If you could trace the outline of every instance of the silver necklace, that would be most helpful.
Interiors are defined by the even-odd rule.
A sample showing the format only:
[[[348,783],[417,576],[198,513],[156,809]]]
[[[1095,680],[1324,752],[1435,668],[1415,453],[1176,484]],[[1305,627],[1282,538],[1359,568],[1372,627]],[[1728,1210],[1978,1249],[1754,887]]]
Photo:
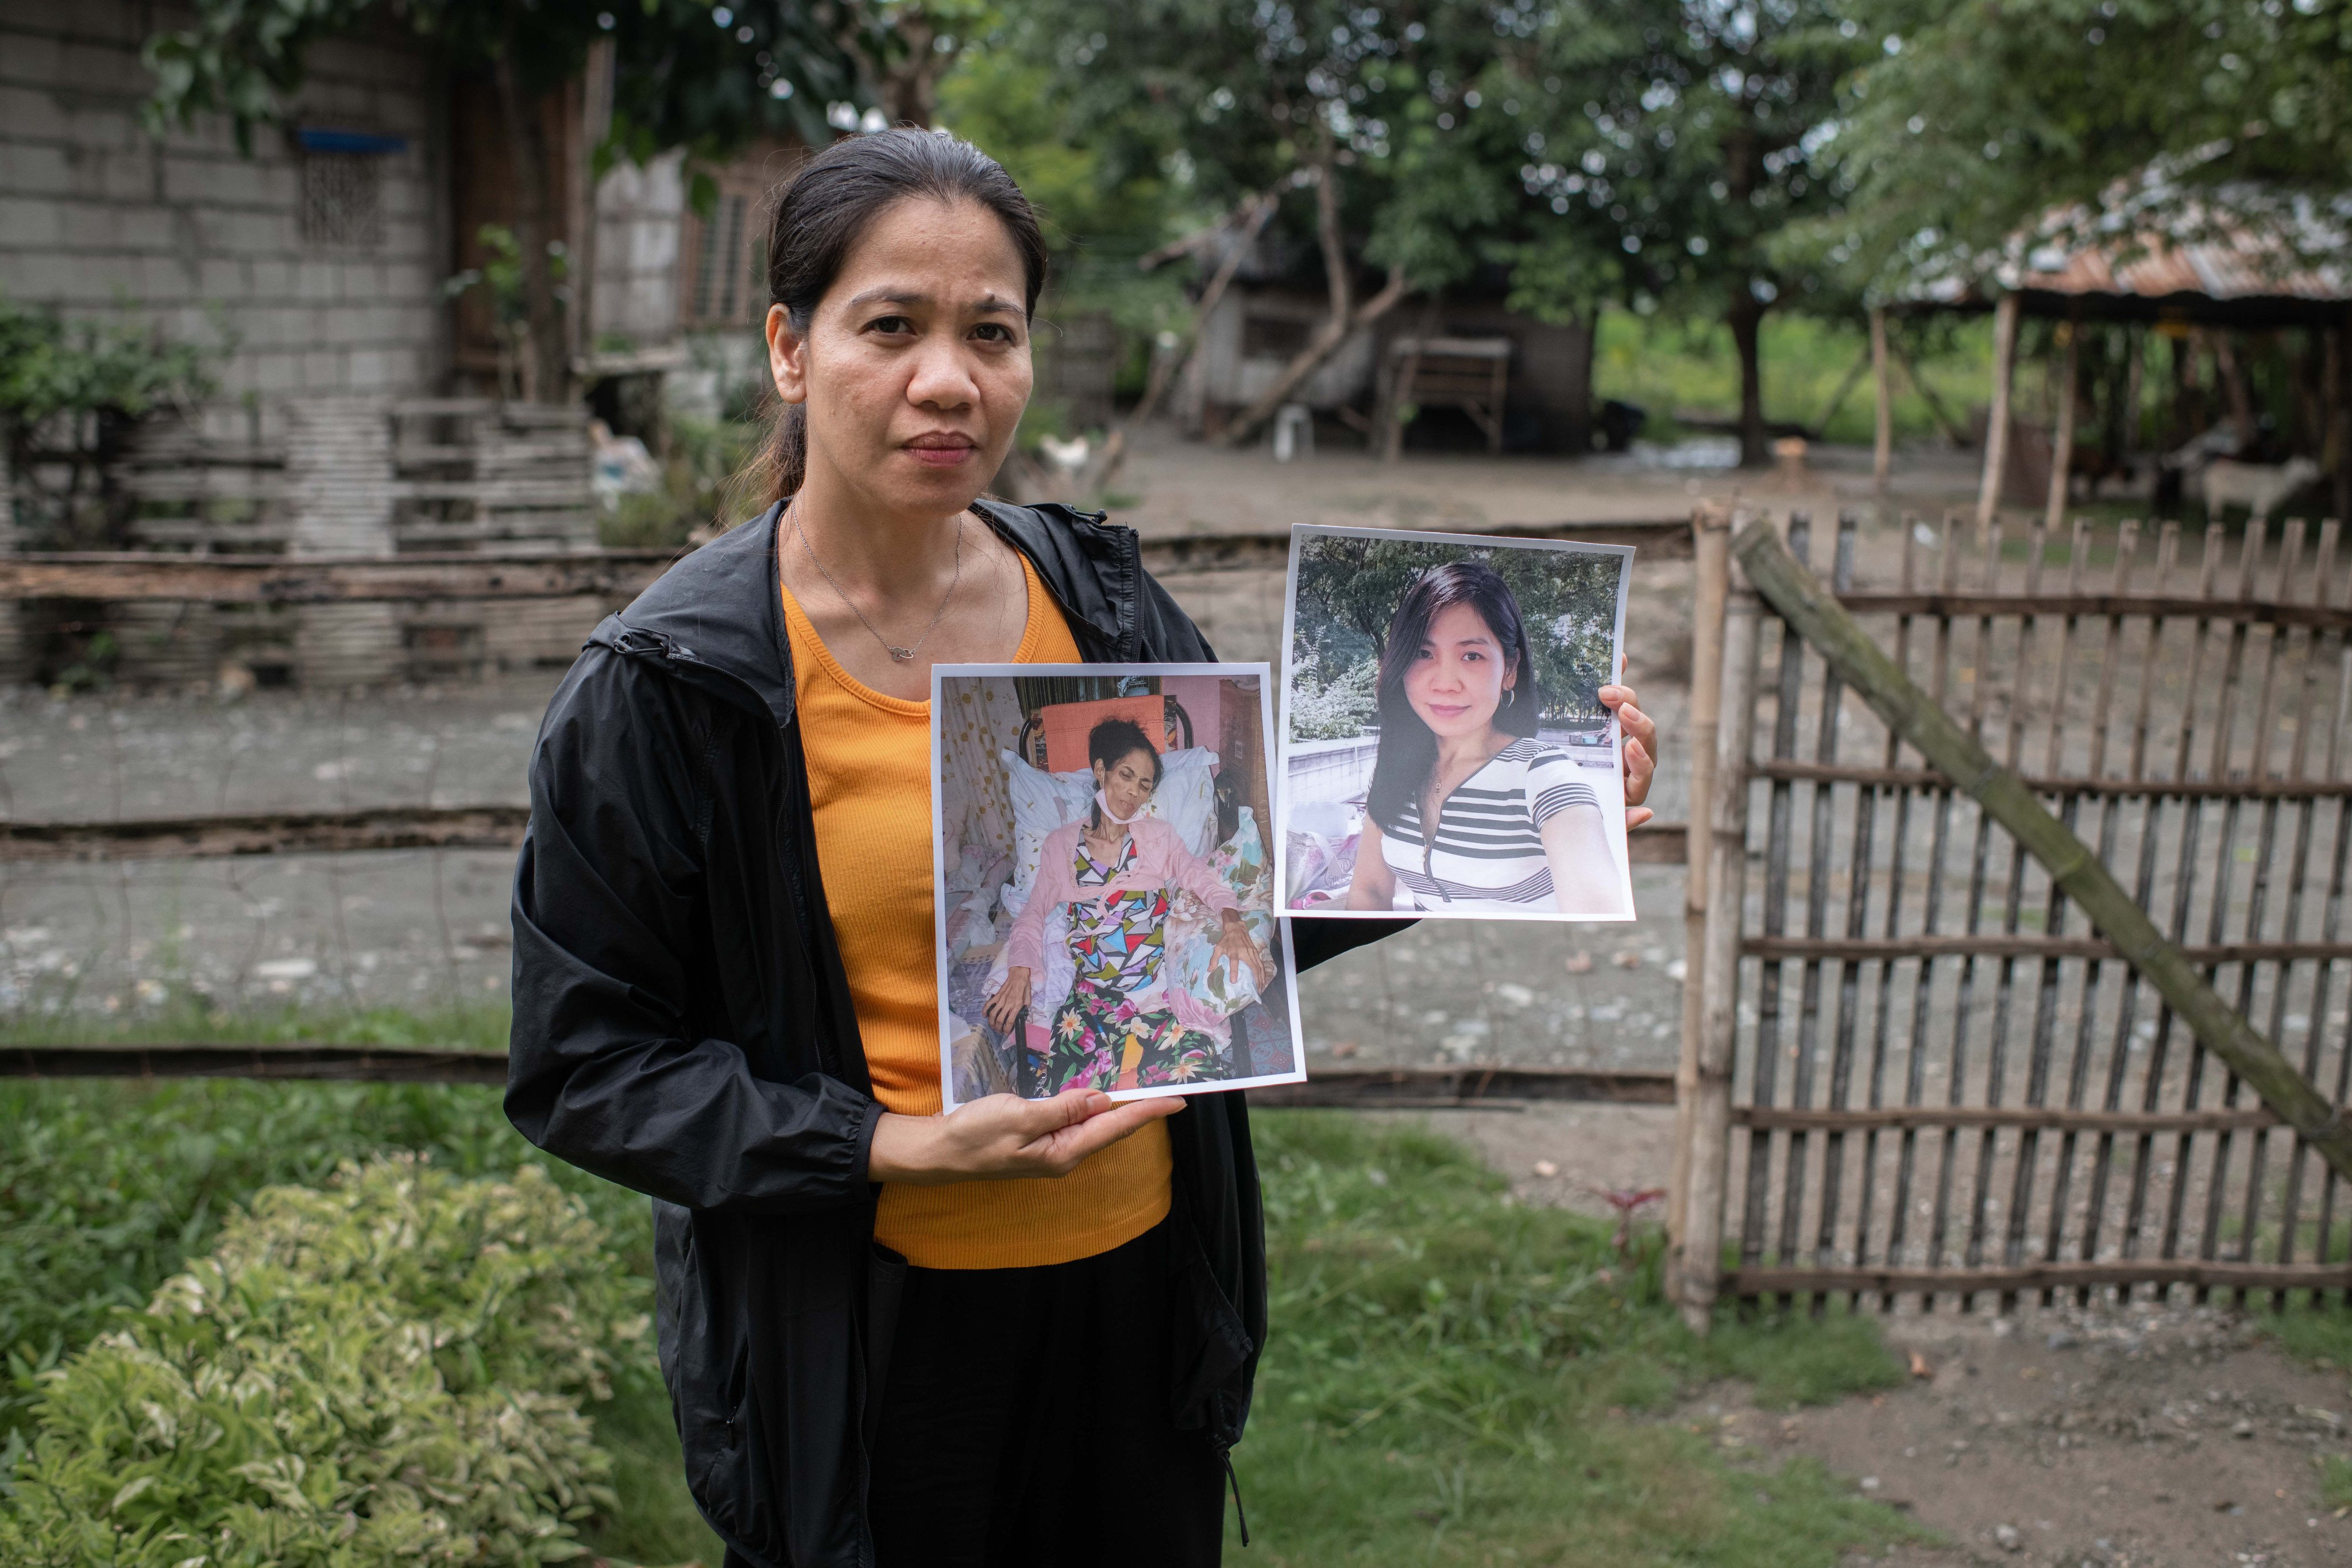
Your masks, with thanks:
[[[895,661],[908,664],[940,625],[961,581],[961,546],[964,534],[964,515],[959,512],[957,520],[954,575],[925,632],[909,647],[893,646],[864,614],[832,575],[806,539],[803,520],[794,515],[795,533],[809,558],[831,587]]]

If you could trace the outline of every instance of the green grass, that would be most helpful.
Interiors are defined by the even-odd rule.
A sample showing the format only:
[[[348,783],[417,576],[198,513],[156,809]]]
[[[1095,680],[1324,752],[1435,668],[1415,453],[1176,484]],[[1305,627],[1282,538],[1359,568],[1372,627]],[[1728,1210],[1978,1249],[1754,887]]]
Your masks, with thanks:
[[[0,1015],[0,1047],[44,1046],[131,1046],[171,1043],[287,1044],[300,1042],[411,1047],[504,1052],[512,1014],[507,1002],[461,1002],[433,1008],[383,1007],[352,1009],[289,1006],[273,1010],[229,1012],[192,991],[173,990],[161,1005],[133,1013],[109,1015],[67,1009]]]
[[[1750,1380],[1764,1404],[1818,1402],[1900,1380],[1868,1318],[1727,1320],[1706,1340],[1687,1334],[1660,1293],[1654,1240],[1621,1257],[1606,1226],[1557,1211],[1505,1205],[1503,1184],[1460,1145],[1412,1128],[1372,1129],[1341,1113],[1296,1112],[1257,1119],[1268,1209],[1275,1323],[1250,1433],[1236,1457],[1260,1560],[1272,1563],[1832,1564],[1844,1549],[1916,1535],[1912,1525],[1802,1462],[1774,1470],[1726,1463],[1698,1436],[1655,1418],[1681,1392],[1717,1376]],[[504,1171],[538,1156],[508,1126],[492,1089],[184,1080],[173,1084],[0,1082],[0,1337],[11,1374],[0,1393],[0,1438],[22,1418],[32,1380],[210,1242],[225,1210],[263,1184],[320,1180],[337,1161],[380,1150],[420,1148],[461,1174]],[[719,1550],[685,1494],[679,1450],[648,1358],[593,1415],[615,1464],[622,1507],[591,1543],[615,1562],[717,1564]],[[436,1020],[396,1016],[196,1019],[214,1038],[356,1037],[494,1045],[504,1018],[488,1009]],[[550,1169],[583,1198],[649,1292],[650,1215],[643,1199],[566,1167]],[[194,1038],[194,1023],[154,1021],[152,1038]]]
[[[1613,309],[1601,315],[1593,366],[1593,400],[1618,398],[1644,407],[1651,416],[1643,436],[1668,441],[1679,433],[1671,416],[1679,409],[1728,418],[1738,414],[1739,366],[1728,329],[1717,323],[1679,321]],[[1847,325],[1776,310],[1766,317],[1761,331],[1761,371],[1766,417],[1812,425],[1826,409],[1840,383],[1868,347],[1867,329],[1859,320]],[[1952,416],[1965,421],[1969,408],[1988,399],[1990,379],[1990,325],[1978,321],[1956,329],[1951,349],[1927,357],[1922,345],[1907,345],[1914,363]],[[1866,371],[1829,424],[1825,437],[1833,442],[1867,444],[1874,439],[1873,385]],[[1893,425],[1896,440],[1927,439],[1938,433],[1928,406],[1898,369],[1894,377]]]
[[[2314,1456],[2314,1461],[2320,1472],[2319,1501],[2322,1508],[2335,1510],[2352,1508],[2352,1458],[2337,1456]]]
[[[1504,1184],[1459,1144],[1413,1129],[1373,1129],[1345,1114],[1303,1112],[1259,1118],[1259,1154],[1266,1192],[1275,1321],[1251,1431],[1236,1456],[1258,1545],[1270,1563],[1832,1563],[1846,1549],[1917,1535],[1916,1528],[1808,1463],[1767,1471],[1727,1466],[1695,1434],[1650,1419],[1682,1390],[1715,1375],[1750,1378],[1767,1403],[1815,1401],[1898,1382],[1901,1372],[1866,1319],[1727,1321],[1705,1340],[1688,1334],[1661,1295],[1654,1241],[1621,1257],[1605,1225],[1559,1211],[1504,1205]]]
[[[2304,1292],[2292,1292],[2287,1310],[2271,1316],[2263,1326],[2264,1334],[2285,1354],[2325,1370],[2352,1371],[2352,1310],[2338,1305],[2311,1306]]]

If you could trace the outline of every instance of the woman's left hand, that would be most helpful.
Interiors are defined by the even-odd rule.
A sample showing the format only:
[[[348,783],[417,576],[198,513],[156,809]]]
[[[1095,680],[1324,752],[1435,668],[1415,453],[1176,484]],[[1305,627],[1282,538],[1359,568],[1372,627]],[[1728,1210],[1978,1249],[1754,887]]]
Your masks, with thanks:
[[[1656,735],[1654,721],[1638,709],[1634,689],[1622,685],[1607,685],[1599,689],[1599,700],[1614,713],[1622,727],[1623,792],[1626,807],[1625,826],[1630,829],[1649,821],[1654,814],[1643,805],[1655,772]]]
[[[1254,973],[1261,988],[1271,982],[1272,965],[1261,953],[1246,925],[1238,919],[1227,918],[1213,952],[1212,967],[1220,957],[1227,962],[1229,974],[1237,978],[1244,966]]]

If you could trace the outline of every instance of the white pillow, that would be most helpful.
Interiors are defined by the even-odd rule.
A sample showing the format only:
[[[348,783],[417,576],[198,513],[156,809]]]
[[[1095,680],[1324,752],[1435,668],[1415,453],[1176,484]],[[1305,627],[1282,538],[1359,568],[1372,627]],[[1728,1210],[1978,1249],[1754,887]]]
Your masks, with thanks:
[[[1024,908],[1037,874],[1044,838],[1058,828],[1082,816],[1093,794],[1091,771],[1049,773],[1031,766],[1007,749],[999,752],[1005,770],[1014,822],[1013,868],[1003,903],[1008,913],[1017,915]]]
[[[1036,877],[1044,839],[1058,828],[1084,817],[1096,792],[1090,769],[1052,774],[1031,766],[1009,751],[1002,751],[1014,820],[1014,853],[1012,875],[1003,900],[1006,910],[1016,915],[1024,905]],[[1191,853],[1204,859],[1215,846],[1216,816],[1213,774],[1218,754],[1205,748],[1194,747],[1168,752],[1162,755],[1162,780],[1143,815],[1169,822]]]
[[[1201,746],[1168,752],[1162,754],[1163,776],[1145,813],[1171,823],[1192,855],[1205,859],[1215,847],[1217,825],[1213,770],[1219,761],[1217,753]]]

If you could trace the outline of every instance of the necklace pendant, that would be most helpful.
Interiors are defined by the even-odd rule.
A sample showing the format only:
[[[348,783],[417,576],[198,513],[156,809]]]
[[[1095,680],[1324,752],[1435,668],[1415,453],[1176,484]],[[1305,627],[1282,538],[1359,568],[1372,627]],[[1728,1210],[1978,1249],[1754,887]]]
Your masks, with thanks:
[[[886,647],[890,656],[895,661],[902,663],[911,662],[915,657],[916,649],[909,647],[902,647],[885,644]]]

